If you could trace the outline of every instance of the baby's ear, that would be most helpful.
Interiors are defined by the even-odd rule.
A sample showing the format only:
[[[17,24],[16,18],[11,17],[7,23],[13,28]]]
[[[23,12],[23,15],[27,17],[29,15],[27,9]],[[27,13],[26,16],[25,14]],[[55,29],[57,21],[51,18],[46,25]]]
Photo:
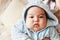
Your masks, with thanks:
[[[45,37],[41,40],[50,40],[50,37]]]

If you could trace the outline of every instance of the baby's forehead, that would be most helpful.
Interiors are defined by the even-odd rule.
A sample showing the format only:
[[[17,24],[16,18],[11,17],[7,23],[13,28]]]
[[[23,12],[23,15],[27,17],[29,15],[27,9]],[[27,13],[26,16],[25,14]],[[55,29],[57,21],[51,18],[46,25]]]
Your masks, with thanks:
[[[36,6],[31,7],[29,8],[27,13],[31,15],[34,14],[39,14],[44,15],[45,13],[44,9],[41,8]]]

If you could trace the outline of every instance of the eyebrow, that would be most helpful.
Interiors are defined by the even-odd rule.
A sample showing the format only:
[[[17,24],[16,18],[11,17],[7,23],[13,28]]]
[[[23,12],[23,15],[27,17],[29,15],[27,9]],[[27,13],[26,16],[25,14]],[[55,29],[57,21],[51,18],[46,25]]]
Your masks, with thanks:
[[[46,13],[42,14],[40,15],[46,15],[44,14]]]

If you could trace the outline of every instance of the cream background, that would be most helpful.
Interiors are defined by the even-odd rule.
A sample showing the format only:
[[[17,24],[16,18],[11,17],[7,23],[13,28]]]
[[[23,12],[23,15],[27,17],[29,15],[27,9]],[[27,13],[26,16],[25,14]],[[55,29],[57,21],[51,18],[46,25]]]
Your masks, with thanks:
[[[7,0],[3,1],[5,0],[0,0],[0,40],[12,40],[11,37],[11,28],[14,23],[19,19],[21,18],[22,11],[24,6],[24,2],[23,4],[20,0]]]

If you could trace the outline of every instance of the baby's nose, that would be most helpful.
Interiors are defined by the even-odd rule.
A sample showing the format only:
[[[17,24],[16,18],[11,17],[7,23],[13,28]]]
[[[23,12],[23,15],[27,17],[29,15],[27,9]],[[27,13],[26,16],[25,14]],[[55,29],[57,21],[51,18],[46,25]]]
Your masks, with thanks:
[[[38,17],[35,17],[34,20],[36,22],[38,22]]]

